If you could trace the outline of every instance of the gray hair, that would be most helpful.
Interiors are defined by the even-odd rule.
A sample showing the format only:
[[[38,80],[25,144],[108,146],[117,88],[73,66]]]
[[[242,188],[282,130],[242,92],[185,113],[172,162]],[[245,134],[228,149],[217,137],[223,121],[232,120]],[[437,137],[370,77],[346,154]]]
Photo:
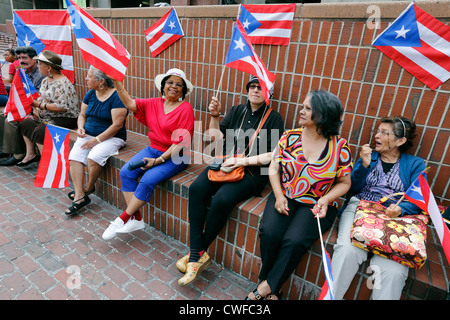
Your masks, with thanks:
[[[93,75],[96,79],[100,81],[103,79],[105,83],[106,86],[110,88],[114,88],[115,87],[114,83],[111,78],[110,78],[104,73],[100,70],[92,66],[90,66],[89,70],[91,70]]]

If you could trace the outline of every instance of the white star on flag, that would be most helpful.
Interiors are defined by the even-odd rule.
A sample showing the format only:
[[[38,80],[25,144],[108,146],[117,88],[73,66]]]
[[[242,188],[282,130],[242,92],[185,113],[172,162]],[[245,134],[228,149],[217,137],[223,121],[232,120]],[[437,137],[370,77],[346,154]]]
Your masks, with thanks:
[[[56,134],[54,138],[55,139],[55,143],[56,141],[57,143],[61,141],[59,139],[60,135]]]
[[[240,39],[238,41],[234,40],[234,41],[236,45],[234,49],[237,50],[235,49],[240,49],[243,53],[245,45],[242,40],[242,38],[238,38]]]
[[[169,26],[171,29],[175,28],[175,22],[173,21],[171,21],[169,25]]]
[[[396,30],[394,31],[398,34],[397,35],[395,39],[400,38],[398,37],[402,37],[406,39],[406,33],[410,31],[412,29],[407,29],[405,30],[404,24],[400,30]]]

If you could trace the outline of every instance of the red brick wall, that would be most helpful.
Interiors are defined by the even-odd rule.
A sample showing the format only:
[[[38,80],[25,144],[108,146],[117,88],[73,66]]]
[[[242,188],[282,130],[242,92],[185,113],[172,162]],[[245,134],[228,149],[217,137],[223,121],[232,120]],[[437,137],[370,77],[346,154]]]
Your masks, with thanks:
[[[338,95],[346,108],[343,119],[342,136],[348,139],[354,155],[357,157],[359,146],[370,141],[378,119],[388,115],[402,115],[413,119],[418,126],[418,133],[412,153],[425,159],[430,167],[429,182],[435,195],[446,204],[450,205],[450,187],[449,182],[450,166],[449,139],[450,135],[449,106],[450,80],[433,92],[399,66],[369,44],[410,2],[382,2],[370,4],[378,6],[381,17],[381,29],[369,29],[367,22],[372,14],[367,3],[325,4],[313,4],[297,5],[290,46],[255,46],[256,50],[269,69],[277,75],[272,107],[282,114],[287,128],[296,127],[298,106],[310,90],[324,88]],[[237,13],[238,6],[189,6],[176,8],[186,35],[155,59],[151,57],[143,32],[162,16],[169,8],[109,9],[88,10],[88,12],[113,33],[132,55],[125,82],[126,87],[133,97],[151,97],[159,94],[155,89],[153,80],[156,75],[173,67],[182,68],[196,87],[189,100],[195,109],[196,120],[201,121],[195,139],[201,139],[201,132],[207,128],[208,118],[206,110],[210,98],[216,91]],[[221,93],[218,98],[228,107],[240,102],[249,75],[226,67]],[[450,23],[450,1],[416,1],[417,5],[446,24]],[[74,43],[77,88],[82,96],[86,91],[84,79],[87,67]],[[142,133],[147,130],[130,117],[127,129]]]

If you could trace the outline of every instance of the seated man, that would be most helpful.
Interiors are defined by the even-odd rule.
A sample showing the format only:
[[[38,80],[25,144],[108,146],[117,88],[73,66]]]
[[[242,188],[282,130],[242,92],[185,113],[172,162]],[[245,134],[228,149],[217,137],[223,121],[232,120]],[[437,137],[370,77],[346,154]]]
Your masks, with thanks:
[[[0,162],[0,166],[10,166],[15,165],[21,161],[24,158],[26,150],[24,141],[22,136],[18,130],[18,122],[8,122],[5,115],[1,113],[0,118],[0,143],[2,143],[2,157],[6,156],[10,154],[10,156]],[[32,82],[37,91],[39,91],[41,83],[45,76],[40,73],[37,64],[37,60],[33,59],[37,55],[35,50],[31,47],[20,47],[15,50],[22,67]]]

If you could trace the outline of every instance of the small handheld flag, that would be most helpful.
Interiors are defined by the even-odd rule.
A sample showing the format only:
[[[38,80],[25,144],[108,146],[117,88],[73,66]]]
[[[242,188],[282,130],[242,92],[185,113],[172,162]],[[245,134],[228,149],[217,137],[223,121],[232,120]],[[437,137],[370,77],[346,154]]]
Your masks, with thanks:
[[[172,7],[164,16],[153,25],[149,28],[145,30],[145,35],[149,45],[152,57],[155,57],[179,39],[183,37],[184,33],[177,15],[175,8]]]
[[[50,125],[46,125],[43,150],[39,166],[35,180],[35,186],[43,188],[63,188],[69,186],[68,175],[69,177],[69,143],[70,131],[67,129]]]

